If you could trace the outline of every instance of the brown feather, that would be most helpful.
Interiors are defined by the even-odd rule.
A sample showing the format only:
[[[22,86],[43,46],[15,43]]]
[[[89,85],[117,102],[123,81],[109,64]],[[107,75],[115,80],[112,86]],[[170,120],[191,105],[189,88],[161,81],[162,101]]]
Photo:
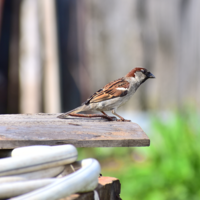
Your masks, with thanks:
[[[135,77],[135,72],[138,71],[145,70],[146,72],[146,69],[144,68],[135,68],[129,72],[126,76],[127,77]]]
[[[84,104],[87,105],[90,103],[95,103],[103,101],[114,98],[119,97],[125,96],[127,93],[127,91],[125,90],[118,90],[115,88],[123,88],[128,89],[129,87],[129,82],[125,81],[124,78],[120,78],[104,86],[105,87],[101,89],[94,93]]]

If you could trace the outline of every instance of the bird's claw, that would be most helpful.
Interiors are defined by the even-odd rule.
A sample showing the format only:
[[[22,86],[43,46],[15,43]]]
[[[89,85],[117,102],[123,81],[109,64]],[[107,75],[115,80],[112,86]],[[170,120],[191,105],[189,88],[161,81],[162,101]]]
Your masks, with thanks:
[[[131,120],[122,119],[118,119],[117,121],[122,122],[131,122]]]
[[[110,118],[111,120],[109,121],[117,121],[117,118],[115,117],[110,116]]]

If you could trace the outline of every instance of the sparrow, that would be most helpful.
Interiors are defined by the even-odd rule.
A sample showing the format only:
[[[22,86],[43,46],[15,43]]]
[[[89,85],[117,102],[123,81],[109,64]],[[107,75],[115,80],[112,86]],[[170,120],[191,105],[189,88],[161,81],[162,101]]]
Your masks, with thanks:
[[[122,117],[116,113],[117,108],[121,106],[128,101],[131,97],[136,91],[142,83],[144,83],[147,79],[151,78],[155,78],[155,76],[145,68],[133,68],[128,74],[123,77],[113,81],[109,83],[89,97],[81,106],[74,109],[58,116],[58,118],[67,118],[67,116],[88,117],[102,117],[107,119],[110,121],[114,121],[113,117],[107,115],[104,111],[112,111],[112,113],[116,116],[120,118],[116,121],[124,121],[129,122],[131,120],[126,120]],[[77,114],[84,111],[99,111],[103,113],[103,115],[95,114]]]

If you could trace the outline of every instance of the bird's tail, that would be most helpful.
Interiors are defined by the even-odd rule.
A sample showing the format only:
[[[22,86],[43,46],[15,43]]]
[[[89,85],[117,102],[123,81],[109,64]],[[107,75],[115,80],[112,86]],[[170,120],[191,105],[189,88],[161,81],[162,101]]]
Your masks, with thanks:
[[[66,118],[68,116],[70,115],[68,114],[74,114],[78,113],[82,111],[87,111],[88,110],[86,105],[81,105],[83,106],[80,106],[72,110],[62,114],[56,117],[59,118],[63,119]]]

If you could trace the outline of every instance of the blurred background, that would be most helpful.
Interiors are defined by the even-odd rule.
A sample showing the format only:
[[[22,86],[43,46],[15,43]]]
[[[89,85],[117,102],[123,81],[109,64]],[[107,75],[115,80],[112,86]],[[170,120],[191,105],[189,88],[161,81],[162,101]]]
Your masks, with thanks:
[[[199,126],[200,90],[200,11],[200,0],[176,0],[172,1],[156,0],[109,0],[105,1],[93,0],[0,0],[0,114],[29,113],[36,113],[40,112],[53,113],[65,112],[78,106],[83,102],[94,92],[112,80],[122,77],[135,67],[145,67],[155,75],[156,79],[145,82],[128,103],[119,109],[119,114],[139,124],[151,138],[151,146],[147,148],[109,148],[79,149],[80,159],[90,156],[97,158],[101,163],[103,175],[118,177],[122,185],[121,197],[126,200],[149,199],[167,200],[176,199],[181,200],[200,199],[200,153],[199,140],[200,130]]]

